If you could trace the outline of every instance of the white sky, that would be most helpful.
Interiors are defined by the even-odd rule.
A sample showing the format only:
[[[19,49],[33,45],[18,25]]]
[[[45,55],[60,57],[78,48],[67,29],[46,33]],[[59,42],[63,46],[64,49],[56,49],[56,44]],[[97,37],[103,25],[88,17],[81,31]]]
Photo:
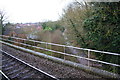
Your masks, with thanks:
[[[74,0],[0,0],[0,9],[5,10],[6,13],[8,17],[8,20],[11,22],[18,23],[35,22],[39,22],[49,20],[54,20],[52,21],[59,19],[60,16],[58,15],[61,15],[62,11],[62,9],[70,2]]]

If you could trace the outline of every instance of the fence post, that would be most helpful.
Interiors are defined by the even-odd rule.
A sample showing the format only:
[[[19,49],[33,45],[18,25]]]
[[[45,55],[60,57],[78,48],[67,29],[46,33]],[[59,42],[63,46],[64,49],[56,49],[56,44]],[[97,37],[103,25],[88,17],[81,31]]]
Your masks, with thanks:
[[[33,45],[34,47],[35,45],[35,41],[32,42],[34,42]],[[34,49],[35,51],[35,46]]]
[[[26,43],[25,39],[23,43],[26,44]],[[25,45],[25,47],[26,47],[26,46]]]
[[[50,51],[52,49],[51,44],[49,44],[50,46]],[[52,53],[51,51],[51,55],[52,57]]]
[[[47,48],[47,41],[46,43],[46,50]]]
[[[65,46],[64,44],[64,54],[65,52],[66,44]],[[64,55],[64,61],[65,59],[65,53]]]
[[[88,50],[88,58],[89,60],[90,58],[90,50]],[[88,65],[90,68],[90,61],[88,60]]]
[[[16,42],[17,42],[16,45],[19,46],[19,42],[17,37]],[[14,41],[16,40],[12,40]],[[14,43],[15,42],[13,42],[13,43]]]

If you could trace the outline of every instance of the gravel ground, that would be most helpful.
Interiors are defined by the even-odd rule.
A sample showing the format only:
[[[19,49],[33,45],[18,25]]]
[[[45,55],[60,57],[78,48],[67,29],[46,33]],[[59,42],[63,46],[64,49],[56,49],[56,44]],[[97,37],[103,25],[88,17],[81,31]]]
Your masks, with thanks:
[[[101,80],[101,77],[94,74],[90,74],[86,72],[83,72],[85,71],[79,69],[73,68],[72,67],[57,63],[41,57],[35,56],[32,54],[18,50],[5,45],[3,45],[2,49],[7,52],[17,57],[18,58],[19,58],[32,65],[52,75],[58,78],[66,79],[70,78],[69,79],[73,78],[80,79],[80,78],[85,79],[85,78],[92,79],[92,80],[95,79],[99,79]]]

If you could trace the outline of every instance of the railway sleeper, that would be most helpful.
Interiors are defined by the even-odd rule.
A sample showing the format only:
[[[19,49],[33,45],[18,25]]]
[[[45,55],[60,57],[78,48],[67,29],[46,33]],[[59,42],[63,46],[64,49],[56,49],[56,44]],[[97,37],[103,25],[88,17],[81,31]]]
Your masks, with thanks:
[[[36,72],[33,72],[31,71],[31,72],[29,72],[29,73],[23,76],[22,76],[22,78],[33,78],[32,76],[35,75]],[[35,78],[35,77],[34,78]]]
[[[10,67],[11,67],[11,66],[3,68],[3,71],[9,73],[7,72],[11,72],[11,71],[19,69],[21,66],[14,67],[14,64],[12,67],[14,68],[9,69],[5,69]]]
[[[10,72],[6,74],[11,75],[15,73],[16,75],[16,73],[21,71],[26,67],[20,67],[19,69],[11,71],[12,72]]]
[[[21,74],[25,74],[29,72],[29,70],[25,70],[25,71],[22,70],[21,72],[14,74],[10,75],[11,80],[12,79],[17,78],[22,78],[20,76]]]
[[[5,66],[4,70],[9,70],[14,68],[19,67],[19,64],[15,64],[14,66],[6,67]]]
[[[2,58],[2,62],[6,62],[7,61],[12,59],[8,58],[6,59]]]
[[[35,73],[38,75],[33,75],[32,78],[37,78],[41,80],[42,79],[46,76],[45,75],[39,72]]]
[[[13,62],[13,59],[10,59],[6,60],[6,59],[2,61],[3,65],[7,63],[9,63]]]
[[[12,62],[12,63],[2,65],[2,68],[11,66],[16,64],[16,62]]]

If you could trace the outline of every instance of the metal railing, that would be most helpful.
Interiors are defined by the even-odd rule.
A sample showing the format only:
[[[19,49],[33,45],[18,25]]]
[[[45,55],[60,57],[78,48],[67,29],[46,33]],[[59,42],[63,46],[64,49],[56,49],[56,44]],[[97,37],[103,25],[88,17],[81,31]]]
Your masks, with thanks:
[[[114,53],[102,51],[95,50],[82,48],[71,46],[64,45],[52,43],[45,42],[33,40],[25,39],[21,38],[13,37],[2,35],[0,35],[1,38],[0,39],[6,41],[8,41],[14,43],[21,44],[22,45],[31,47],[44,50],[48,51],[53,52],[64,55],[64,61],[65,59],[66,61],[65,56],[69,56],[77,58],[79,58],[83,59],[88,60],[88,66],[90,66],[89,60],[90,61],[96,62],[109,65],[113,66],[120,67],[120,65],[118,64],[111,63],[99,60],[93,59],[90,58],[90,53],[93,52],[97,52],[99,55],[99,53],[112,55],[116,56],[120,56],[120,54],[116,53]],[[67,48],[72,48],[80,50],[87,51],[87,52],[88,57],[87,58],[85,57],[80,56],[72,54],[69,54],[65,52],[66,47]],[[57,51],[49,49],[47,49],[47,45],[51,45],[63,47],[64,51],[63,49],[64,52]],[[36,43],[45,44],[46,46],[46,48],[44,48],[36,46],[31,45],[24,43],[26,41],[30,41],[34,43],[35,44]],[[23,44],[22,42],[18,42],[7,39],[4,38],[9,38],[17,40],[23,40]]]

